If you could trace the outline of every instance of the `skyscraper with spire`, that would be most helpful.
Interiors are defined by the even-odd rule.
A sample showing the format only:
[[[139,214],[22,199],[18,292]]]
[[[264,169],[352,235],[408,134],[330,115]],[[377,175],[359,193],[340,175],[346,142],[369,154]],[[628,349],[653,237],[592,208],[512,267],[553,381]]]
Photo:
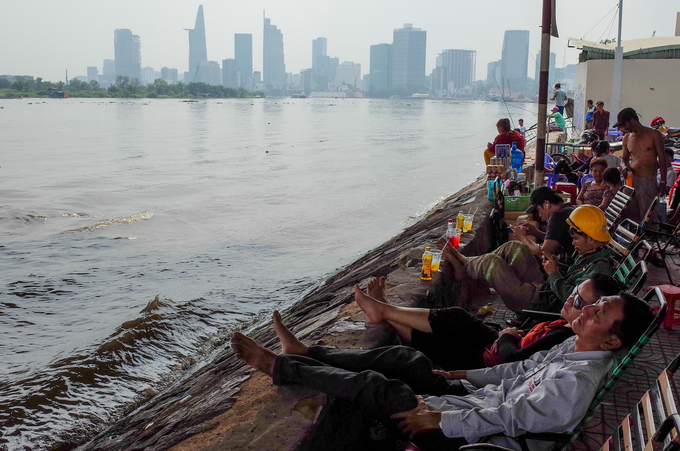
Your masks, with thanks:
[[[286,83],[286,78],[284,58],[283,37],[281,30],[278,29],[276,25],[272,25],[270,19],[264,17],[263,56],[263,82],[267,85],[277,88],[284,87]]]
[[[185,80],[185,82],[192,82],[196,80],[197,76],[197,71],[202,62],[207,61],[207,52],[204,17],[203,9],[203,5],[199,5],[194,29],[186,29],[189,33],[189,80]]]

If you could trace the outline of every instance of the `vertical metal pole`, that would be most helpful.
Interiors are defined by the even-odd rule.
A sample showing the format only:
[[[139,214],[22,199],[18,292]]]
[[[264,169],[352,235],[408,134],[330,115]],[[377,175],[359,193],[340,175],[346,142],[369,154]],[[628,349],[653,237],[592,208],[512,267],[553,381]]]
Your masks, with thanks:
[[[622,8],[623,0],[619,0],[619,14],[618,33],[617,46],[615,49],[615,53],[613,74],[612,93],[610,112],[612,116],[616,117],[616,116],[620,110],[620,103],[622,80],[623,49],[621,44],[622,24]]]
[[[549,71],[550,51],[550,41],[552,10],[552,5],[551,0],[543,0],[542,23],[542,29],[540,55],[540,64],[539,83],[538,104],[537,127],[535,171],[534,183],[535,187],[544,186],[544,162],[546,130],[547,108]]]

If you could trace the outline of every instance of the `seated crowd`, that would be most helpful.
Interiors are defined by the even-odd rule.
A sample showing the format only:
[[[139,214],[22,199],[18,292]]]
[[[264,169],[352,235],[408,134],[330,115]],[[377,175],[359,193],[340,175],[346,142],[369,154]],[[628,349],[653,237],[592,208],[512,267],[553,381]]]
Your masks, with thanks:
[[[372,279],[364,292],[356,284],[353,298],[371,323],[389,323],[403,345],[368,349],[339,349],[302,343],[284,324],[278,311],[273,313],[274,329],[282,345],[278,355],[237,331],[231,341],[236,357],[270,377],[277,386],[302,385],[344,400],[382,423],[391,423],[411,435],[420,449],[453,449],[482,440],[520,449],[514,438],[526,432],[569,432],[577,426],[611,368],[615,352],[633,346],[654,318],[647,303],[625,291],[613,277],[613,259],[607,244],[611,238],[603,211],[622,185],[622,169],[640,172],[625,153],[632,144],[624,137],[624,161],[610,154],[607,141],[595,142],[590,159],[567,166],[566,172],[590,173],[593,180],[584,182],[575,205],[565,202],[556,190],[541,186],[532,191],[527,215],[535,215],[546,225],[544,231],[527,221],[511,228],[515,238],[483,256],[465,256],[443,238],[437,243],[442,252],[442,276],[457,281],[468,279],[482,280],[492,287],[506,306],[518,314],[525,309],[551,310],[562,314],[560,319],[542,322],[525,330],[513,326],[500,331],[459,307],[435,309],[401,307],[391,304],[386,295],[384,277]],[[515,143],[524,152],[525,141],[521,133],[511,129],[508,118],[496,123],[499,134],[484,152],[487,160],[493,156],[494,145]],[[647,132],[639,130],[629,115],[619,115],[619,122],[640,136]]]
[[[239,359],[270,376],[277,386],[302,385],[350,402],[356,408],[382,422],[392,422],[408,434],[416,434],[413,440],[421,449],[454,449],[492,435],[490,442],[518,448],[513,438],[525,432],[563,432],[572,430],[585,414],[588,404],[610,369],[614,353],[635,343],[650,323],[653,315],[646,303],[624,291],[611,275],[613,268],[605,244],[610,239],[601,209],[587,205],[575,207],[563,202],[552,189],[543,186],[532,193],[530,212],[536,211],[549,225],[546,234],[526,224],[517,228],[518,241],[508,242],[492,253],[468,258],[447,245],[444,249],[445,269],[442,277],[483,279],[495,288],[504,303],[514,310],[541,305],[540,288],[550,288],[555,294],[562,319],[537,324],[529,329],[507,328],[500,332],[461,308],[426,309],[394,306],[387,300],[384,277],[370,280],[365,293],[355,285],[355,300],[371,323],[389,322],[405,345],[363,350],[308,346],[297,339],[285,326],[277,311],[274,315],[274,327],[283,347],[278,355],[238,332],[233,335],[232,346]],[[557,266],[559,255],[574,249],[576,257],[565,271]],[[539,238],[541,247],[526,237],[530,235]]]

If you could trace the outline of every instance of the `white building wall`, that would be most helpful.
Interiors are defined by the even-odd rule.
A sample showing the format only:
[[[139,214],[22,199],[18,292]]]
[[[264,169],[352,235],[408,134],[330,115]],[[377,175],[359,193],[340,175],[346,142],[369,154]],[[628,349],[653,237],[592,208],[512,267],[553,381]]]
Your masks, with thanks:
[[[623,66],[620,107],[633,107],[641,116],[641,124],[648,125],[655,116],[662,116],[669,126],[680,126],[680,109],[678,103],[677,87],[680,70],[680,59],[623,59]],[[585,100],[592,99],[595,103],[600,100],[605,103],[605,109],[611,112],[611,124],[615,123],[617,113],[608,109],[611,104],[612,94],[613,68],[614,60],[591,60],[584,63],[578,63],[576,70],[575,93],[575,116],[579,113],[579,120],[582,125],[585,112]],[[575,126],[582,131],[577,125],[578,121],[575,120]],[[579,107],[581,112],[576,113]]]

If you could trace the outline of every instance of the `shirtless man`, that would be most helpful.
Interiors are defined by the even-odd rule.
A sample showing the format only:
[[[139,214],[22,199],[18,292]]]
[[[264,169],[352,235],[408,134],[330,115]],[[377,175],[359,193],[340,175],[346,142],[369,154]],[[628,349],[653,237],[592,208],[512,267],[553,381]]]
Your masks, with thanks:
[[[626,216],[637,222],[642,221],[654,197],[666,195],[668,191],[666,176],[667,172],[667,164],[664,152],[664,139],[662,134],[657,130],[644,126],[639,122],[637,112],[632,108],[625,108],[618,113],[615,128],[623,128],[630,132],[624,136],[622,150],[622,160],[624,168],[623,176],[627,177],[628,172],[633,173],[633,187],[635,191],[628,207]],[[660,180],[657,185],[657,168],[660,168]]]

